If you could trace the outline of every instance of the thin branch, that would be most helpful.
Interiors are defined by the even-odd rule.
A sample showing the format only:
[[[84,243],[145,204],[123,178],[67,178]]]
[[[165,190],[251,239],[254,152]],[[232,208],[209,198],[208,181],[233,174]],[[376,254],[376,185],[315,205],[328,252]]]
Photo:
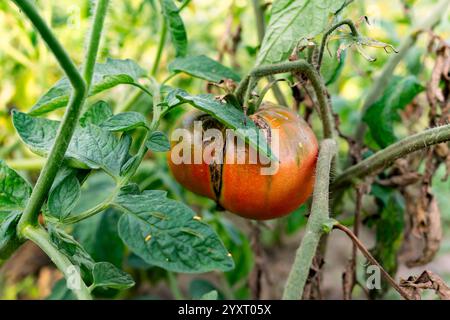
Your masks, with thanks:
[[[391,285],[403,298],[407,300],[411,300],[411,298],[397,283],[384,269],[377,260],[373,257],[369,251],[353,232],[349,229],[340,223],[336,223],[333,227],[342,231],[347,235],[363,254],[372,265],[376,265],[380,269],[381,273],[385,278]]]
[[[55,247],[50,240],[47,232],[43,228],[39,227],[30,226],[26,226],[23,230],[23,235],[35,243],[50,257],[53,262],[64,275],[66,279],[70,279],[80,287],[76,288],[71,288],[71,289],[79,300],[91,300],[92,298],[89,290],[83,281],[79,272],[74,268],[70,260]]]
[[[426,148],[433,145],[448,141],[450,140],[450,124],[426,130],[422,132],[405,138],[393,144],[345,170],[343,173],[336,178],[332,186],[332,191],[349,185],[357,179],[362,179],[366,177],[390,166],[396,160],[418,150]]]
[[[311,213],[305,230],[305,234],[298,249],[297,250],[295,260],[292,266],[285,288],[283,295],[283,300],[294,300],[299,299],[302,295],[305,284],[309,274],[310,268],[320,240],[324,232],[323,225],[329,218],[329,191],[330,173],[332,160],[337,151],[337,146],[334,140],[330,139],[326,139],[321,142],[319,156],[317,164],[315,185],[312,204]]]
[[[309,79],[314,90],[318,101],[323,128],[325,138],[334,138],[335,134],[334,121],[326,89],[322,78],[315,68],[305,60],[301,59],[300,60],[292,61],[284,63],[264,66],[257,67],[251,72],[249,82],[251,82],[251,78],[259,79],[266,76],[282,73],[293,72],[301,72]],[[248,101],[248,96],[243,99]],[[247,95],[250,91],[252,90],[247,90]]]
[[[258,38],[259,45],[262,44],[265,33],[265,22],[264,11],[263,7],[260,2],[260,0],[252,0],[252,3],[256,22]],[[287,102],[280,88],[276,82],[275,82],[272,88],[273,93],[277,101],[280,105],[287,106]],[[269,81],[272,82],[275,80],[273,76],[269,76]]]
[[[344,25],[346,25],[350,28],[352,36],[357,38],[359,34],[354,24],[350,19],[346,19],[341,21],[334,25],[324,33],[321,44],[319,54],[317,65],[317,68],[319,72],[322,64],[323,57],[327,42],[329,37],[335,30]]]

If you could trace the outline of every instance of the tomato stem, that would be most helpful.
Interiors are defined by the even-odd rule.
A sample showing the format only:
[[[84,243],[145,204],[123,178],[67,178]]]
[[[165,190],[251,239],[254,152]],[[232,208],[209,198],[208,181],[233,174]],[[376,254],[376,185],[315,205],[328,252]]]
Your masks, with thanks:
[[[49,154],[48,159],[41,172],[31,196],[20,220],[18,226],[18,235],[22,234],[21,230],[28,225],[37,225],[39,212],[63,160],[65,152],[70,142],[70,139],[76,126],[81,109],[86,97],[87,89],[86,83],[73,62],[39,13],[31,2],[26,0],[13,0],[16,4],[25,14],[30,20],[50,49],[67,76],[73,88],[66,112],[63,119],[53,146]]]
[[[352,36],[355,37],[359,37],[359,34],[354,24],[350,19],[346,19],[339,22],[334,25],[325,32],[322,38],[317,65],[317,69],[320,73],[320,70],[326,45],[329,37],[335,30],[344,25],[346,25],[350,28]]]
[[[28,225],[23,229],[22,234],[35,243],[50,257],[53,262],[64,275],[67,281],[70,281],[72,285],[70,288],[79,300],[93,300],[89,290],[83,281],[79,272],[67,257],[58,250],[51,241],[47,232],[41,227]]]
[[[349,186],[358,179],[362,179],[369,175],[374,174],[391,165],[396,160],[418,150],[450,140],[450,124],[445,125],[426,130],[417,134],[405,138],[391,145],[360,162],[348,168],[336,178],[332,186],[332,190],[336,190],[345,187]]]
[[[72,289],[79,299],[91,299],[90,293],[79,274],[70,273],[69,267],[72,265],[68,258],[59,252],[51,243],[45,230],[38,226],[38,215],[63,161],[67,149],[69,145],[85,102],[93,74],[103,26],[109,0],[98,0],[96,4],[95,13],[87,50],[84,71],[82,76],[64,48],[60,43],[32,3],[27,0],[14,0],[15,4],[23,11],[40,34],[64,71],[73,89],[67,108],[46,162],[41,172],[17,227],[18,236],[30,239],[43,249],[67,278],[77,276],[78,288]]]
[[[248,106],[248,101],[250,97],[250,94],[256,84],[260,78],[275,74],[291,72],[301,72],[309,79],[316,94],[319,105],[324,134],[324,138],[334,138],[335,134],[334,122],[331,108],[325,85],[322,78],[315,68],[305,60],[301,59],[300,60],[292,61],[284,63],[262,66],[254,68],[249,76],[242,81],[246,91],[244,98],[244,111]],[[242,96],[242,89],[241,85],[236,92],[237,97]]]
[[[316,177],[310,216],[307,223],[304,236],[296,253],[295,259],[288,277],[283,296],[283,300],[296,300],[301,298],[305,284],[309,274],[311,265],[320,240],[324,233],[323,226],[325,222],[329,219],[329,191],[330,173],[333,159],[337,151],[337,145],[335,141],[331,139],[326,139],[321,142],[316,170]]]

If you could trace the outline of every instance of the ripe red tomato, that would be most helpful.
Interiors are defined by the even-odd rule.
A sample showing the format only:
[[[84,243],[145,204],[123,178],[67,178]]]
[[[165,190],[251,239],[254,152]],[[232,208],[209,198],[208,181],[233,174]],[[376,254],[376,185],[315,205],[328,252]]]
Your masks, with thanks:
[[[267,104],[263,104],[257,112],[250,116],[259,127],[266,128],[270,132],[278,131],[279,141],[278,148],[272,149],[279,161],[279,167],[274,175],[263,175],[261,169],[268,168],[268,164],[262,164],[259,157],[257,163],[248,163],[240,164],[231,160],[236,160],[236,140],[226,143],[223,149],[224,160],[222,165],[210,165],[204,161],[197,164],[191,163],[174,163],[172,156],[179,156],[180,151],[173,146],[168,160],[170,169],[178,182],[191,191],[214,200],[224,208],[233,213],[249,219],[262,220],[277,218],[292,212],[308,199],[313,190],[315,168],[318,152],[318,145],[317,140],[313,132],[306,122],[294,112],[286,108]],[[208,116],[190,113],[184,120],[182,126],[192,132],[194,125],[194,121],[203,120],[203,129],[214,127],[222,129],[223,127]],[[192,142],[190,159],[194,159],[194,153],[197,148],[204,148],[209,142],[204,140],[203,143],[196,144]],[[245,145],[245,153],[248,158],[249,147]]]

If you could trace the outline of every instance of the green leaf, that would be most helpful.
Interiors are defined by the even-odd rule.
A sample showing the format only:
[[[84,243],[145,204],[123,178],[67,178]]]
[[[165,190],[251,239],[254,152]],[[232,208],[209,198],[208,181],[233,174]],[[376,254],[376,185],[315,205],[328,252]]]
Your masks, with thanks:
[[[82,272],[83,279],[90,279],[95,262],[80,244],[70,235],[64,231],[51,224],[47,224],[48,233],[51,241],[59,251],[63,254],[75,265],[79,266]]]
[[[23,242],[18,238],[17,233],[17,225],[19,221],[21,216],[21,212],[17,211],[13,211],[1,222],[0,227],[0,260],[5,260],[9,258],[11,254],[15,252],[15,251]]]
[[[129,158],[129,150],[131,143],[131,138],[127,135],[123,135],[119,140],[113,133],[94,125],[88,123],[85,127],[77,127],[75,131],[65,156],[73,165],[78,166],[84,165],[92,169],[102,169],[112,176],[120,176],[120,170],[122,166]],[[15,111],[13,114],[13,122],[16,129],[24,143],[34,152],[43,156],[47,156],[54,142],[60,122],[41,118],[35,118],[23,113]]]
[[[100,204],[104,202],[113,195],[116,187],[116,183],[113,178],[104,172],[100,171],[92,172],[87,179],[81,186],[81,198],[84,201],[79,201],[73,210],[70,216],[76,216],[76,215]]]
[[[181,57],[185,56],[187,52],[188,42],[187,35],[183,21],[179,13],[178,8],[172,0],[160,0],[162,12],[168,28],[171,38],[171,40],[175,48],[176,53],[176,57]]]
[[[78,300],[73,292],[73,291],[68,288],[65,279],[61,279],[55,283],[50,294],[46,297],[46,300]]]
[[[76,224],[73,233],[74,238],[82,245],[95,261],[105,261],[111,263],[117,267],[121,267],[124,259],[125,248],[123,243],[118,234],[118,222],[120,217],[120,213],[113,209],[108,209]]]
[[[106,130],[115,132],[120,131],[127,131],[132,130],[139,127],[147,127],[147,122],[145,118],[141,113],[135,112],[124,112],[113,116],[103,122],[100,126]]]
[[[240,110],[228,103],[223,103],[217,100],[213,95],[207,94],[192,96],[183,90],[179,89],[176,89],[169,94],[166,99],[167,105],[171,108],[178,106],[184,103],[190,104],[200,110],[212,116],[227,127],[235,130],[235,134],[246,142],[251,146],[265,155],[269,157],[273,161],[277,161],[276,157],[268,146],[264,135],[258,134],[259,130],[252,120],[248,117]]]
[[[200,299],[201,300],[218,300],[218,292],[216,290],[212,290],[214,291],[211,291],[203,295]]]
[[[16,172],[7,166],[3,160],[0,160],[0,211],[4,211],[23,210],[31,194],[32,189],[29,183]]]
[[[200,273],[215,270],[227,271],[234,267],[233,261],[216,233],[206,224],[196,218],[194,213],[189,207],[182,203],[167,198],[165,191],[145,191],[141,194],[129,194],[123,190],[115,200],[114,206],[125,212],[119,220],[119,235],[132,251],[148,263],[175,272]]]
[[[68,216],[77,203],[80,198],[80,184],[75,174],[74,173],[66,176],[61,182],[56,185],[50,193],[48,201],[48,208],[49,212],[52,216],[57,218],[61,221]]]
[[[227,67],[216,61],[204,55],[197,56],[190,56],[182,58],[176,58],[173,62],[169,64],[168,68],[171,73],[176,73],[183,72],[197,78],[203,79],[207,81],[218,83],[226,79],[231,79],[237,82],[241,81],[240,80],[240,76],[233,71]]]
[[[100,125],[106,120],[113,116],[112,110],[108,103],[103,101],[99,101],[94,104],[90,106],[87,110],[81,117],[79,121],[82,127],[86,127],[89,123],[91,124]]]
[[[117,268],[113,264],[106,262],[95,263],[93,270],[93,281],[92,288],[105,287],[120,290],[131,288],[135,283],[131,276]]]
[[[345,4],[346,0],[324,0],[320,1],[304,0],[276,0],[273,4],[270,21],[257,58],[256,65],[278,63],[287,59],[297,44],[301,41],[313,38],[325,30],[330,22],[330,16],[340,10]]]
[[[190,282],[189,287],[189,293],[192,299],[211,300],[217,300],[219,299],[219,291],[215,285],[209,281],[204,279],[195,279]],[[221,293],[220,298],[224,299],[222,294]],[[207,297],[211,297],[208,299],[203,299]],[[214,296],[213,292],[217,293]]]
[[[322,228],[323,232],[327,234],[331,232],[336,224],[338,224],[338,221],[332,218],[328,218],[322,225]]]
[[[95,67],[91,88],[88,96],[92,96],[96,94],[121,84],[127,84],[136,86],[140,86],[138,82],[139,79],[145,77],[146,73],[137,63],[129,59],[123,60],[108,58],[105,64],[97,63]],[[67,78],[64,78],[59,81],[48,91],[44,94],[32,108],[30,112],[31,115],[41,115],[62,107],[66,106],[68,102],[70,94],[72,90],[70,83]]]
[[[376,197],[384,189],[382,197],[378,203],[381,212],[374,222],[376,233],[376,242],[375,247],[371,250],[375,258],[390,275],[394,276],[398,267],[398,255],[403,241],[404,229],[405,225],[404,218],[404,204],[403,200],[395,190],[393,189],[380,186],[377,190]],[[383,282],[383,289],[387,289],[387,284]],[[373,291],[376,293],[377,289]]]
[[[398,110],[402,109],[412,101],[424,88],[415,76],[408,76],[406,77],[394,77],[390,82],[382,97],[373,104],[366,112],[363,117],[363,121],[369,126],[371,135],[380,147],[383,148],[397,141],[394,131],[394,122],[399,121],[400,118],[397,112]]]
[[[159,131],[154,131],[156,132],[152,132],[146,142],[146,147],[152,151],[157,152],[165,152],[170,150],[170,143],[167,137],[164,133]]]

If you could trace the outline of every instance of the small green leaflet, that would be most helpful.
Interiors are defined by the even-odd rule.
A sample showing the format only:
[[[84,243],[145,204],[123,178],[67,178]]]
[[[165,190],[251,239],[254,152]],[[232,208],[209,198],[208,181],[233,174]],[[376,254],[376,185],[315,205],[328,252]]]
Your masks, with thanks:
[[[165,152],[170,150],[170,143],[167,137],[164,133],[159,131],[154,131],[156,132],[152,132],[146,142],[146,147],[152,151],[157,152]]]
[[[176,53],[176,57],[181,57],[185,56],[187,52],[188,42],[187,35],[183,21],[179,13],[178,8],[172,0],[160,0],[161,7],[163,15],[167,25],[171,38],[171,40],[175,48]]]
[[[117,132],[118,131],[127,131],[132,130],[139,127],[147,127],[147,122],[145,118],[141,113],[135,112],[124,112],[113,116],[106,120],[102,122],[101,127],[109,131]]]
[[[91,286],[92,289],[100,287],[106,287],[121,290],[131,288],[135,283],[130,275],[120,270],[110,263],[106,262],[100,262],[95,264],[92,272],[93,274],[93,283]]]
[[[380,215],[375,217],[373,221],[368,221],[374,223],[376,231],[376,242],[375,246],[371,251],[374,256],[383,266],[390,275],[394,276],[398,267],[398,254],[403,242],[405,225],[404,218],[404,202],[402,197],[400,197],[399,193],[393,189],[374,184],[371,192],[378,200]],[[384,282],[383,290],[387,290],[387,286]],[[373,292],[377,293],[378,289]]]
[[[12,253],[20,246],[22,242],[17,236],[17,225],[20,219],[21,215],[21,211],[14,211],[9,214],[0,224],[0,260],[5,260],[9,258]]]
[[[123,60],[108,58],[105,64],[97,63],[95,67],[91,88],[88,96],[92,96],[96,94],[121,84],[127,84],[140,87],[138,80],[146,76],[146,71],[135,62],[129,59]],[[67,78],[63,78],[54,85],[50,90],[45,93],[31,109],[30,114],[35,116],[44,114],[67,105],[72,88]]]
[[[383,148],[397,141],[394,131],[394,122],[401,120],[397,112],[397,111],[402,109],[412,101],[424,88],[415,76],[409,76],[405,77],[393,77],[382,97],[371,106],[366,112],[363,117],[363,121],[369,126],[371,135],[380,147]]]
[[[276,157],[271,151],[263,134],[259,134],[260,132],[252,120],[248,117],[240,110],[228,103],[223,103],[217,100],[213,95],[207,94],[192,96],[185,91],[180,89],[176,89],[169,93],[166,99],[167,105],[171,108],[187,103],[204,112],[208,113],[227,127],[235,130],[235,135],[247,142],[251,146],[265,155],[271,158],[272,161],[277,161]]]
[[[104,261],[112,263],[117,267],[121,267],[122,265],[125,252],[125,247],[118,234],[118,222],[121,215],[117,210],[111,209],[106,210],[76,224],[74,228],[73,234],[75,238],[85,249],[95,261]]]
[[[95,125],[87,124],[85,128],[77,127],[66,153],[66,158],[73,161],[74,165],[82,164],[92,169],[103,169],[109,174],[116,177],[120,176],[120,171],[122,166],[129,158],[129,150],[131,143],[131,137],[125,134],[119,139],[111,132],[105,130]],[[24,143],[34,152],[40,155],[47,155],[53,144],[60,122],[41,118],[35,118],[23,113],[15,111],[13,114],[13,122],[16,129]]]
[[[208,81],[218,83],[226,79],[230,79],[239,82],[241,77],[233,71],[227,67],[216,61],[204,55],[200,55],[198,56],[190,56],[182,58],[178,58],[169,64],[168,68],[171,73],[176,73],[183,72],[192,76]]]
[[[0,211],[4,211],[23,210],[31,194],[32,189],[30,184],[16,172],[7,166],[3,160],[0,160]]]
[[[275,0],[273,3],[270,21],[257,58],[256,65],[277,63],[286,60],[298,43],[314,37],[323,32],[330,23],[330,16],[334,14],[342,8],[345,4],[347,0],[323,0],[319,1],[305,0]]]
[[[218,292],[216,290],[212,290],[214,291],[211,291],[203,295],[200,299],[201,300],[218,300]]]
[[[233,261],[220,239],[210,226],[200,220],[189,207],[182,203],[167,198],[167,193],[163,191],[145,191],[140,194],[133,188],[125,187],[112,204],[124,213],[119,221],[119,235],[132,251],[148,263],[175,272],[200,273],[215,270],[228,271],[234,267]]]
[[[68,216],[77,203],[80,198],[80,184],[74,172],[68,175],[54,187],[50,193],[48,201],[48,208],[49,212],[52,216],[57,218],[61,221]]]
[[[79,122],[82,127],[86,127],[88,123],[98,125],[100,125],[106,120],[113,116],[112,110],[108,103],[102,101],[98,101],[89,107],[84,114],[80,118]]]

